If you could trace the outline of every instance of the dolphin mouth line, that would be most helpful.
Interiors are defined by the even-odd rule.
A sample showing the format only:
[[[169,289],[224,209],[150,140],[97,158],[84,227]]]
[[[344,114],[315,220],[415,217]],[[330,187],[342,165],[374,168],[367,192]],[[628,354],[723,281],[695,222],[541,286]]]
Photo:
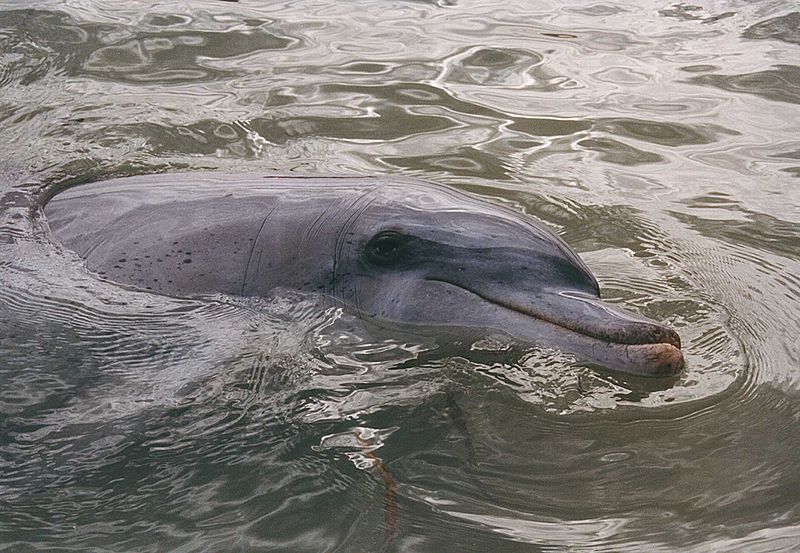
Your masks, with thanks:
[[[654,340],[644,335],[628,335],[625,339],[619,340],[617,336],[612,336],[598,332],[593,332],[576,324],[569,324],[564,321],[544,313],[539,312],[525,305],[512,301],[497,298],[477,291],[468,287],[445,280],[434,278],[425,278],[430,281],[439,282],[459,288],[476,296],[483,300],[527,316],[590,338],[594,338],[610,344],[631,345],[644,345],[669,344],[679,349],[681,345],[678,335],[666,327],[655,322],[649,323],[666,331],[663,336],[658,336],[664,340]],[[578,292],[559,292],[558,295],[573,300],[583,301],[605,310],[612,316],[621,316],[602,305],[598,306],[596,302],[591,301]],[[637,322],[634,318],[630,320]]]
[[[671,329],[658,323],[639,321],[631,316],[630,322],[648,325],[648,330],[653,328],[657,329],[656,335],[644,331],[642,335],[627,333],[614,335],[588,331],[577,324],[570,325],[552,316],[537,312],[530,308],[515,302],[500,299],[480,293],[470,288],[441,279],[427,278],[425,279],[456,287],[487,302],[531,318],[560,330],[568,332],[568,346],[565,351],[573,352],[588,361],[631,374],[654,377],[667,377],[677,375],[685,367],[679,336]],[[620,317],[620,314],[603,305],[600,300],[584,297],[581,293],[564,292],[557,295],[573,300],[585,301],[595,307],[604,309],[612,316]],[[618,337],[628,338],[625,340],[613,339]],[[559,347],[558,340],[552,345]]]
[[[679,336],[669,328],[657,323],[645,323],[632,318],[628,319],[633,323],[641,325],[642,332],[613,333],[583,327],[578,323],[571,324],[567,321],[535,310],[512,301],[500,300],[468,290],[485,300],[500,306],[579,334],[611,344],[617,344],[629,346],[667,344],[680,349],[681,345]],[[559,292],[558,295],[574,301],[582,301],[604,311],[611,317],[621,318],[619,313],[612,310],[598,301],[592,301],[579,295],[566,292]],[[654,335],[652,329],[658,330]],[[651,331],[645,333],[645,329]]]

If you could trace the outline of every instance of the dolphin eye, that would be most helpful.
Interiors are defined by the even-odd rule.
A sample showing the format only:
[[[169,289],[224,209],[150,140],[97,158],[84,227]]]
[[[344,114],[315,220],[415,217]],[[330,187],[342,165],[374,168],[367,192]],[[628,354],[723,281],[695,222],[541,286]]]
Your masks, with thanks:
[[[396,261],[400,256],[402,247],[406,240],[402,234],[394,231],[386,231],[378,234],[367,244],[367,253],[370,260],[378,264],[389,264]]]

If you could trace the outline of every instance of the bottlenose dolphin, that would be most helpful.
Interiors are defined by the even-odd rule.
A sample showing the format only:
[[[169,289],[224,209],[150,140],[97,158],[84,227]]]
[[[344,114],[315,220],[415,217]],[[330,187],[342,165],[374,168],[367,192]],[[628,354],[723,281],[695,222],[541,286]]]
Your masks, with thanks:
[[[467,330],[484,329],[503,332],[522,342],[557,348],[609,369],[649,376],[675,376],[684,366],[678,333],[663,325],[601,301],[598,283],[582,260],[554,233],[522,213],[453,189],[414,179],[391,177],[286,177],[208,173],[192,173],[122,178],[73,187],[55,195],[43,208],[53,237],[85,258],[88,268],[107,280],[179,298],[219,293],[244,296],[268,296],[279,288],[319,294],[365,318],[411,326],[432,333],[436,327]]]

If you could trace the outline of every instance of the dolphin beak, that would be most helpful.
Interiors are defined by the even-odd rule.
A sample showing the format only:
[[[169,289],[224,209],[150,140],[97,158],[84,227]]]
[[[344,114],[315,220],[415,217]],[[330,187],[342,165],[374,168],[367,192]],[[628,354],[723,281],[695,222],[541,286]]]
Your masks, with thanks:
[[[564,342],[565,349],[574,352],[587,361],[601,365],[610,369],[643,376],[665,377],[677,375],[685,365],[679,335],[672,329],[655,321],[633,314],[582,292],[559,291],[542,294],[537,300],[535,308],[521,310],[539,319],[567,330],[569,332],[553,333],[556,342]]]
[[[661,377],[674,376],[682,370],[685,364],[679,336],[674,330],[655,321],[631,313],[603,301],[593,295],[576,291],[552,290],[541,290],[531,295],[518,291],[505,290],[508,294],[478,294],[486,300],[536,320],[534,324],[528,324],[531,339],[536,343],[576,354],[581,359],[609,369],[642,376]]]

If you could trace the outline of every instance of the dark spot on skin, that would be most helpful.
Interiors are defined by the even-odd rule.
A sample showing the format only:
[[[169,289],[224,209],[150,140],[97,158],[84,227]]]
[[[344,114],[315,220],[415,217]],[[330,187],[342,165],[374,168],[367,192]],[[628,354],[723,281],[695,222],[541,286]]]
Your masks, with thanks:
[[[126,258],[122,258],[118,260],[118,263],[124,263],[128,260]]]
[[[184,260],[183,261],[184,264],[188,264],[191,263],[191,259],[188,259],[188,258]]]

